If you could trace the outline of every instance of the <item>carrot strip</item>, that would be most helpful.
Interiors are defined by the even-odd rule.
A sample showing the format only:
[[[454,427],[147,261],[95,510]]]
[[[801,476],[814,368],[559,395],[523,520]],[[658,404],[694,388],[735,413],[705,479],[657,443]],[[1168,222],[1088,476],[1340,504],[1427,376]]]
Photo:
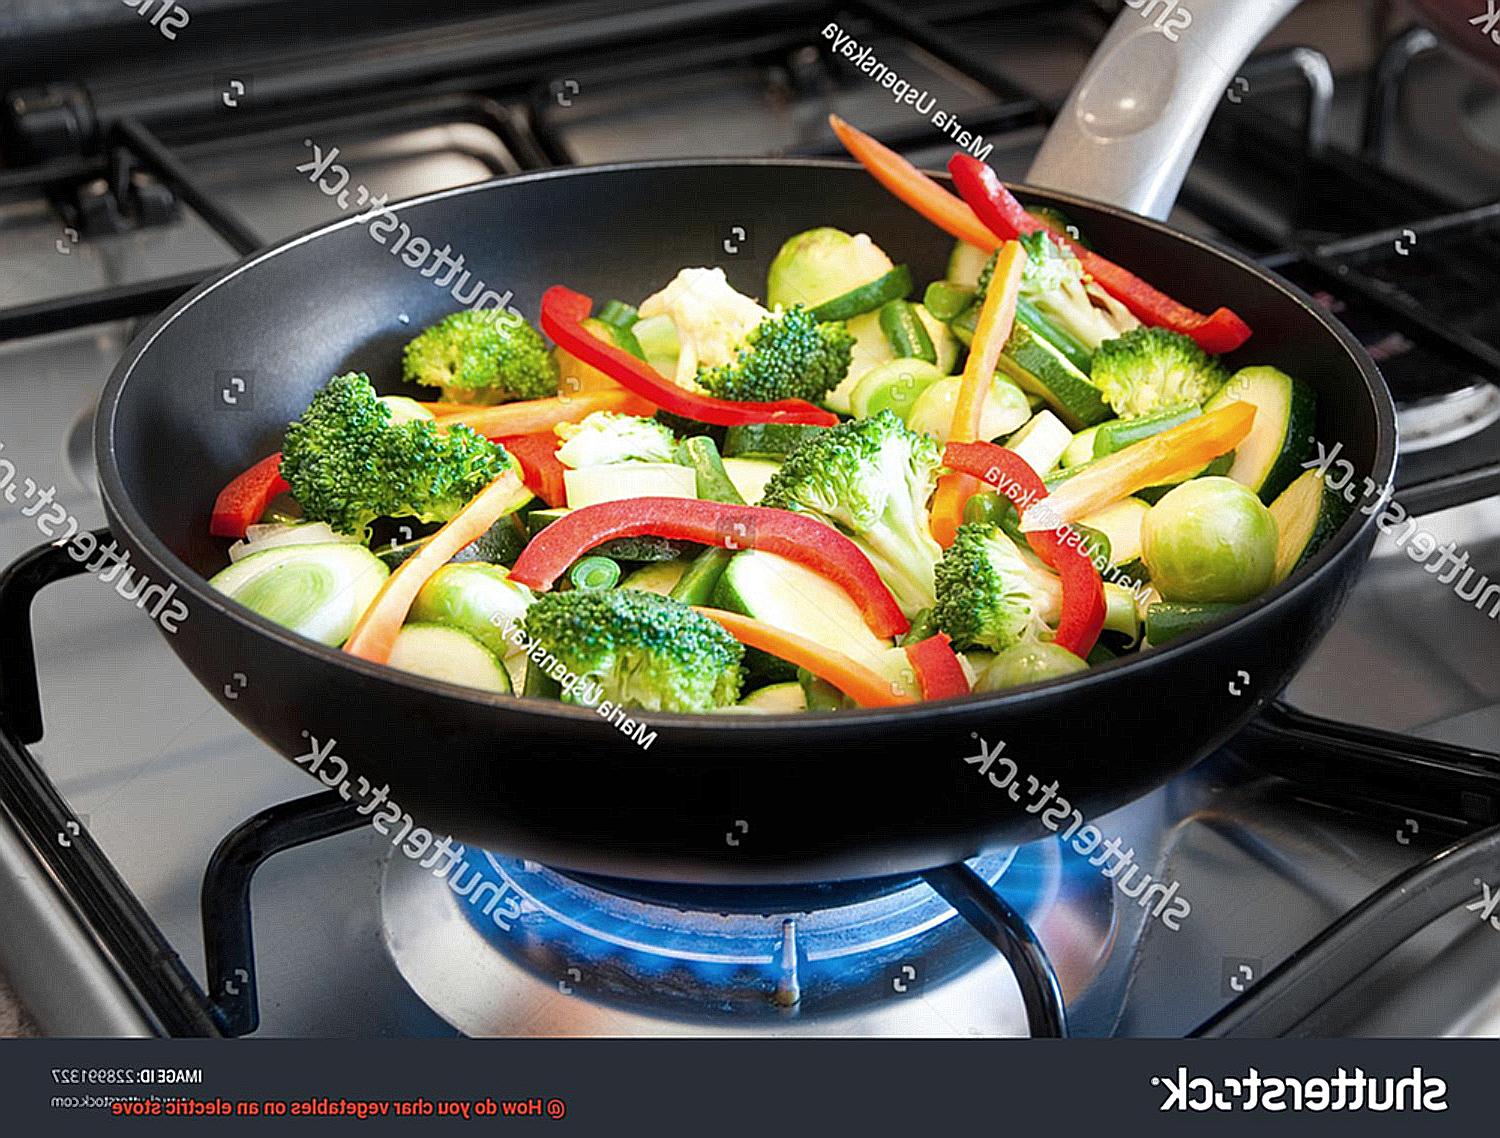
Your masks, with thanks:
[[[1255,407],[1247,402],[1236,402],[1199,416],[1093,462],[1021,513],[1022,531],[1049,530],[1077,520],[1149,486],[1159,485],[1192,473],[1239,444],[1248,435],[1255,417]]]
[[[531,500],[532,495],[513,470],[507,470],[495,479],[390,575],[360,619],[344,646],[344,652],[375,662],[386,663],[397,636],[418,593],[429,578],[461,550],[486,532],[496,520]]]
[[[958,239],[988,251],[996,249],[1000,239],[981,222],[971,207],[898,154],[835,115],[829,115],[829,122],[842,145],[886,189],[936,226]]]
[[[996,367],[1013,329],[1020,283],[1028,257],[1018,241],[1009,241],[1001,248],[980,313],[962,377],[949,442],[965,443],[978,440],[985,404]],[[979,488],[979,481],[967,474],[952,472],[940,478],[932,509],[931,531],[937,542],[945,548],[951,544],[962,521],[965,503]]]
[[[742,615],[708,607],[694,606],[696,611],[716,621],[741,643],[762,650],[801,667],[836,687],[862,707],[902,706],[916,701],[908,695],[898,693],[889,678],[849,657],[809,639]]]
[[[558,423],[580,421],[594,411],[609,411],[650,417],[656,410],[654,405],[622,388],[609,390],[593,390],[553,397],[490,406],[468,407],[455,413],[441,415],[440,424],[445,427],[461,422],[488,438],[532,434],[550,429]],[[437,415],[441,403],[424,404]]]

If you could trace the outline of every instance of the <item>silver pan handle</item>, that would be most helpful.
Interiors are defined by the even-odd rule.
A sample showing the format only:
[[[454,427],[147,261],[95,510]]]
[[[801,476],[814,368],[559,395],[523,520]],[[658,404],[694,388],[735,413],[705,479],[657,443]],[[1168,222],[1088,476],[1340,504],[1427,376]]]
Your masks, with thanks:
[[[1126,4],[1047,135],[1027,177],[1029,182],[1114,204],[1154,218],[1164,218],[1172,207],[1209,119],[1234,80],[1240,66],[1266,34],[1295,6],[1299,0],[1125,0]]]

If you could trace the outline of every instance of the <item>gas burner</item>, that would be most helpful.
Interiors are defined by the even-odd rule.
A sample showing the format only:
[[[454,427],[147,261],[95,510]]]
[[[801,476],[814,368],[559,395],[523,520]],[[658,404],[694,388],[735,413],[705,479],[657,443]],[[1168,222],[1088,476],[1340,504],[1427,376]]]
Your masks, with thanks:
[[[1500,419],[1500,390],[1490,383],[1479,383],[1437,397],[1401,407],[1398,416],[1402,450],[1410,453],[1442,447],[1477,434]]]
[[[387,946],[403,977],[439,1016],[467,1035],[679,1034],[687,1032],[793,1034],[833,1031],[853,1035],[1018,1035],[1026,1032],[1026,1018],[1004,959],[920,878],[832,884],[784,890],[683,888],[571,875],[529,862],[486,853],[442,877],[404,857],[388,857],[381,894]],[[1096,973],[1114,936],[1115,916],[1108,881],[1049,842],[982,856],[969,864],[1033,926],[1052,951],[1065,996],[1080,992]]]

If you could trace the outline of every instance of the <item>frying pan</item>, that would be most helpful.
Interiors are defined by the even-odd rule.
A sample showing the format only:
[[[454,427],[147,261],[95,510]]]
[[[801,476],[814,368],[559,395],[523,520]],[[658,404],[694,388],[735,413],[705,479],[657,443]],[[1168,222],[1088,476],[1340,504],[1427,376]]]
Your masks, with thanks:
[[[457,305],[349,217],[261,252],[186,295],[141,333],[110,378],[96,420],[96,455],[110,527],[153,582],[174,582],[190,613],[166,639],[200,682],[217,697],[237,672],[247,680],[223,706],[278,752],[295,760],[321,746],[428,830],[575,871],[686,884],[788,884],[911,873],[1048,833],[1028,786],[1051,787],[1084,819],[1093,819],[1162,783],[1223,743],[1284,685],[1328,627],[1374,542],[1374,519],[1357,511],[1309,565],[1224,623],[1156,650],[1045,685],[906,708],[813,715],[645,715],[654,742],[643,749],[589,709],[487,694],[360,661],[300,638],[213,592],[204,579],[224,563],[224,545],[207,534],[213,496],[233,475],[280,446],[282,431],[329,375],[362,368],[385,390],[399,390],[399,348],[414,332]],[[527,174],[415,198],[395,208],[411,231],[463,254],[467,265],[534,318],[542,290],[559,281],[597,297],[644,295],[686,265],[721,264],[739,289],[758,295],[772,255],[786,236],[820,224],[869,233],[920,280],[941,276],[950,242],[856,168],[835,161],[717,160],[648,162]],[[1231,305],[1256,331],[1230,364],[1271,363],[1309,382],[1318,392],[1317,436],[1383,488],[1394,472],[1394,409],[1376,368],[1354,339],[1303,293],[1271,273],[1120,206],[1026,185],[1020,195],[1067,210],[1101,250],[1201,309]],[[1037,180],[1065,183],[1056,154],[1071,149],[1075,171],[1098,142],[1067,109]],[[1159,175],[1165,143],[1140,177],[1092,191],[1148,211],[1171,199]],[[997,753],[1020,772],[1010,791],[994,785],[1005,766],[967,760]],[[248,377],[248,391],[232,406],[220,396],[225,375]],[[1198,0],[1199,20],[1219,6]]]

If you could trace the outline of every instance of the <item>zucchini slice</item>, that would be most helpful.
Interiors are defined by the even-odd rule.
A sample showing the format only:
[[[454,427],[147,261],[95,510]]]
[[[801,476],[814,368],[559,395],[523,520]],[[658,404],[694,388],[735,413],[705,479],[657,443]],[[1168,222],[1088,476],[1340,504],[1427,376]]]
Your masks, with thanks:
[[[912,406],[923,392],[935,382],[945,377],[946,373],[932,363],[917,358],[898,358],[872,368],[863,375],[851,393],[850,402],[851,411],[857,418],[869,418],[888,408],[905,422],[909,421]]]
[[[344,642],[389,575],[389,568],[367,548],[356,543],[338,543],[281,545],[245,556],[209,579],[212,587],[274,622],[311,639],[336,647]]]
[[[744,502],[753,505],[758,503],[763,495],[767,484],[780,468],[780,463],[774,460],[734,457],[723,460],[724,471]]]
[[[1083,465],[1095,457],[1094,452],[1095,440],[1100,427],[1094,426],[1081,431],[1074,435],[1060,457],[1060,465],[1065,468],[1070,468]]]
[[[621,583],[621,588],[657,593],[668,596],[689,568],[689,562],[682,560],[672,560],[646,564],[627,575]]]
[[[744,697],[737,706],[742,710],[770,714],[803,712],[808,709],[806,695],[800,683],[793,681],[786,681],[762,687]]]
[[[506,570],[500,566],[479,562],[449,562],[431,576],[416,596],[407,618],[410,623],[448,627],[470,636],[499,658],[518,652],[522,649],[511,637],[513,627],[523,619],[533,597],[529,590],[510,581]]]
[[[898,265],[882,276],[811,308],[811,314],[819,321],[842,321],[877,310],[890,301],[903,299],[912,292],[913,284],[909,268],[904,265]]]
[[[1312,557],[1340,526],[1347,516],[1349,503],[1334,491],[1328,488],[1320,471],[1310,468],[1294,480],[1270,505],[1269,509],[1276,523],[1278,536],[1273,583],[1279,583]]]
[[[509,675],[496,656],[471,636],[447,626],[417,623],[404,626],[397,635],[388,662],[392,667],[431,678],[489,691],[509,694],[513,691]]]
[[[946,273],[946,280],[972,289],[977,286],[979,278],[990,255],[985,250],[962,241],[957,241],[950,255]]]
[[[1267,505],[1300,474],[1311,451],[1316,412],[1316,396],[1310,387],[1272,366],[1243,368],[1203,405],[1207,412],[1237,401],[1250,402],[1257,410],[1249,435],[1238,445],[1228,476],[1258,493]]]
[[[1070,429],[1077,430],[1115,418],[1115,412],[1105,401],[1099,389],[1053,345],[1018,321],[999,360],[999,368],[1023,389],[1041,396]]]
[[[857,605],[842,589],[812,571],[788,559],[762,551],[748,550],[734,554],[719,580],[712,599],[713,606],[744,614],[788,632],[796,633],[872,667],[884,667],[884,654],[891,645],[870,632]],[[757,650],[747,651],[746,664],[753,672],[778,680],[795,678],[795,666]]]
[[[851,396],[858,382],[871,368],[896,358],[880,326],[878,312],[868,312],[848,320],[846,326],[854,341],[849,369],[844,379],[823,397],[824,407],[843,415],[851,414]]]
[[[802,442],[829,428],[804,424],[751,423],[731,427],[726,431],[723,453],[724,457],[763,458],[780,462]]]

